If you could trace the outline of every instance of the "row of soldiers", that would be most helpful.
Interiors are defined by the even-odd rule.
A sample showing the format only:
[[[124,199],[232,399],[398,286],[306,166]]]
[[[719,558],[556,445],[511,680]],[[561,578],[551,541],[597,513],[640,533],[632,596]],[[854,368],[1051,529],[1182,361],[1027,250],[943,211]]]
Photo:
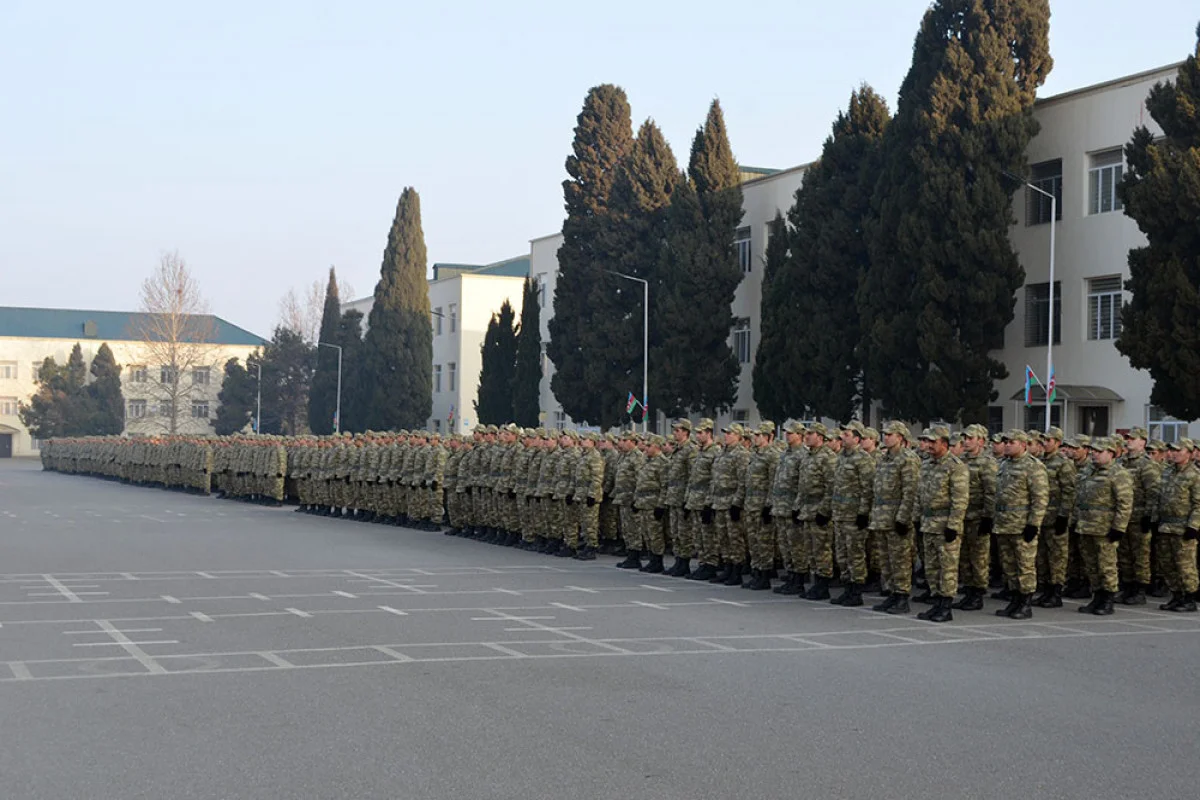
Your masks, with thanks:
[[[734,422],[717,435],[712,420],[674,422],[671,437],[582,433],[486,425],[467,438],[420,431],[328,437],[99,437],[48,442],[42,454],[47,469],[87,473],[278,503],[288,495],[300,500],[298,511],[434,529],[448,516],[450,533],[586,561],[600,552],[625,552],[620,566],[855,606],[876,582],[886,595],[877,611],[908,614],[914,563],[922,563],[928,589],[912,601],[930,603],[927,619],[949,620],[952,609],[979,610],[996,560],[1006,585],[994,596],[1009,602],[998,614],[1028,619],[1034,606],[1061,607],[1063,597],[1093,597],[1083,611],[1112,614],[1114,600],[1143,605],[1154,567],[1173,594],[1164,609],[1189,611],[1195,609],[1195,503],[1200,503],[1191,443],[1150,443],[1141,428],[1122,438],[1066,440],[1057,428],[1045,433],[1014,431],[992,437],[979,425],[954,435],[942,427],[925,430],[914,448],[907,425],[889,422],[881,434],[855,421],[832,431],[820,423],[789,422],[778,440],[769,421],[749,430]],[[835,565],[844,586],[841,596],[830,598]],[[667,551],[676,557],[669,570],[662,561]],[[781,564],[785,580],[772,586]]]

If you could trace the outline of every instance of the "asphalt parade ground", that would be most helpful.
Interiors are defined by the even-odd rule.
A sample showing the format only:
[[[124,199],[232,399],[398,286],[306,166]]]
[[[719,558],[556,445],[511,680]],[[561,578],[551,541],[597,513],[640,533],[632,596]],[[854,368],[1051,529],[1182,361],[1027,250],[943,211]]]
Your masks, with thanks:
[[[578,563],[415,530],[358,523],[41,471],[36,461],[0,461],[0,711],[6,723],[0,765],[3,797],[20,798],[781,798],[1195,797],[1200,780],[1196,733],[1200,728],[1200,616],[1159,612],[1155,604],[1101,618],[1076,614],[1077,602],[1021,622],[994,617],[997,600],[946,625],[616,569],[613,557]]]

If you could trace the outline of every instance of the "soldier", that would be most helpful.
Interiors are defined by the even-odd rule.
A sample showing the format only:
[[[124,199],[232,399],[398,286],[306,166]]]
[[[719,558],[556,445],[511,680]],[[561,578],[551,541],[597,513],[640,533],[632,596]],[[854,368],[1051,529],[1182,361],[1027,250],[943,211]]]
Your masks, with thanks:
[[[920,458],[904,445],[908,430],[903,423],[892,421],[885,426],[884,440],[885,448],[877,462],[874,474],[869,528],[882,542],[881,568],[883,589],[888,595],[884,601],[872,607],[874,611],[896,614],[908,614],[913,564],[912,534],[920,477]]]
[[[844,592],[830,601],[836,605],[859,606],[863,604],[862,589],[867,577],[866,548],[867,531],[873,500],[874,461],[860,446],[866,432],[861,422],[853,421],[841,427],[841,450],[832,475],[832,506],[836,552],[839,566],[843,571]]]
[[[1100,437],[1092,441],[1092,469],[1079,485],[1072,525],[1080,536],[1080,551],[1093,596],[1091,602],[1080,608],[1080,612],[1106,616],[1113,614],[1113,599],[1118,588],[1117,549],[1129,523],[1133,505],[1133,480],[1129,473],[1115,461],[1119,446],[1112,438]]]
[[[617,466],[621,458],[621,454],[616,447],[618,440],[614,434],[608,433],[596,444],[604,460],[603,497],[600,508],[600,529],[601,545],[598,551],[606,554],[625,555],[624,547],[619,534],[619,525],[617,512],[611,501]]]
[[[708,418],[703,418],[695,425],[694,434],[698,450],[690,465],[684,507],[692,524],[691,532],[692,540],[696,543],[699,568],[688,576],[691,581],[710,581],[717,573],[717,565],[719,561],[719,549],[714,526],[715,514],[709,503],[713,466],[721,451],[720,445],[713,440],[714,422]]]
[[[1185,438],[1167,445],[1170,465],[1163,474],[1158,504],[1153,513],[1152,524],[1158,557],[1171,597],[1167,602],[1159,606],[1160,610],[1175,612],[1192,613],[1197,611],[1196,594],[1200,587],[1200,579],[1197,572],[1197,540],[1200,527],[1200,469],[1192,459],[1193,441]]]
[[[815,422],[808,426],[805,436],[806,454],[798,464],[797,487],[794,518],[802,527],[803,546],[801,555],[807,558],[808,564],[804,571],[813,573],[813,583],[807,592],[801,595],[804,599],[818,601],[830,599],[829,587],[833,574],[834,530],[832,526],[832,505],[833,475],[838,462],[840,441],[838,437],[829,438],[829,431],[823,423]]]
[[[580,438],[581,450],[575,466],[572,498],[578,513],[579,527],[575,532],[574,541],[568,541],[568,547],[576,548],[575,558],[579,560],[595,560],[599,541],[599,504],[603,496],[604,464],[603,457],[595,447],[597,436],[589,433]],[[583,532],[583,548],[578,547],[579,530]],[[661,549],[658,563],[661,571]]]
[[[613,504],[618,509],[620,529],[623,537],[626,550],[626,558],[617,564],[617,568],[640,570],[642,566],[641,556],[644,545],[641,539],[641,528],[634,512],[634,504],[637,476],[646,458],[645,454],[636,447],[637,435],[631,431],[623,434],[618,443],[622,456],[614,479]]]
[[[1091,592],[1084,569],[1079,547],[1079,533],[1069,527],[1068,538],[1067,582],[1064,591],[1064,598],[1081,599],[1090,598]],[[1090,457],[1090,448],[1091,438],[1086,435],[1078,435],[1071,440],[1072,446],[1068,455],[1075,468],[1076,478],[1076,497],[1080,485],[1092,468]]]
[[[1162,469],[1146,452],[1148,434],[1145,428],[1135,427],[1125,437],[1126,454],[1121,460],[1121,464],[1129,473],[1133,483],[1134,497],[1130,524],[1118,548],[1118,563],[1121,588],[1120,602],[1127,605],[1146,605],[1146,593],[1151,583],[1151,515],[1158,502]]]
[[[782,451],[775,469],[768,498],[769,509],[777,543],[786,573],[784,582],[773,589],[774,593],[784,595],[798,595],[803,593],[808,569],[808,549],[807,535],[797,513],[798,482],[801,462],[809,455],[804,443],[805,426],[800,422],[793,420],[783,426],[786,449]]]
[[[536,552],[548,554],[558,547],[554,534],[558,531],[557,507],[553,501],[554,481],[561,455],[558,445],[558,439],[549,431],[544,431],[547,435],[541,440],[544,453],[536,486],[536,496],[539,519],[538,526],[539,534],[536,539]]]
[[[861,589],[865,592],[878,592],[884,586],[881,577],[885,560],[886,539],[883,532],[868,528],[866,542],[868,573],[867,581]],[[877,467],[883,455],[883,450],[879,447],[880,441],[880,434],[874,427],[866,426],[864,430],[864,435],[860,445],[861,450],[871,457]]]
[[[557,507],[557,519],[559,527],[556,533],[557,547],[551,554],[563,558],[576,556],[576,547],[571,543],[577,543],[580,519],[573,497],[574,487],[575,467],[581,455],[577,430],[563,430],[559,440],[560,452],[555,479],[553,499]]]
[[[924,534],[924,560],[927,578],[933,597],[932,608],[917,615],[921,619],[938,623],[952,621],[952,602],[957,592],[959,554],[970,492],[970,469],[949,451],[950,433],[945,426],[933,426],[927,435],[929,459],[920,467],[918,504],[920,527]]]
[[[770,590],[775,561],[776,545],[775,533],[771,511],[771,492],[775,475],[782,453],[774,444],[775,424],[770,421],[762,421],[753,435],[754,448],[747,463],[744,480],[745,492],[743,507],[743,516],[750,559],[750,580],[742,587],[754,591]]]
[[[969,472],[969,502],[965,516],[960,556],[960,581],[965,587],[964,598],[951,604],[951,608],[973,611],[982,609],[990,574],[990,554],[996,499],[997,462],[987,449],[987,429],[977,424],[966,427],[963,438],[964,460]]]
[[[739,423],[732,423],[723,429],[725,446],[723,452],[714,462],[710,486],[709,505],[714,513],[714,524],[722,563],[721,568],[708,582],[730,586],[741,585],[747,548],[742,513],[746,489],[745,480],[746,465],[749,459],[749,451],[741,445],[745,430]]]
[[[1011,598],[1007,607],[996,611],[996,615],[1019,619],[1032,618],[1031,600],[1036,587],[1036,541],[1049,501],[1048,480],[1044,466],[1028,453],[1029,436],[1021,429],[1013,429],[1004,434],[1006,459],[999,470],[996,493],[995,531],[1003,574]]]
[[[518,498],[522,504],[522,540],[519,548],[527,551],[536,550],[539,537],[545,538],[538,495],[538,483],[542,462],[546,454],[545,444],[545,431],[539,428],[530,430],[527,440],[529,450],[525,477],[521,485],[523,493]]]
[[[664,529],[666,524],[665,496],[666,492],[666,477],[669,464],[669,458],[662,453],[663,437],[652,434],[647,441],[645,456],[637,470],[633,495],[632,514],[640,529],[639,538],[642,546],[648,553],[648,563],[639,569],[645,573],[660,574],[664,571],[663,556],[665,549]]]
[[[670,541],[675,560],[667,575],[674,577],[687,577],[691,575],[690,562],[696,551],[696,542],[693,535],[694,525],[689,517],[691,513],[685,507],[691,465],[699,450],[692,440],[692,423],[686,419],[678,419],[673,424],[671,433],[676,447],[670,455],[665,482],[666,486],[664,503],[667,508]]]
[[[1076,470],[1073,462],[1060,451],[1064,435],[1060,428],[1052,427],[1041,437],[1042,461],[1047,471],[1049,498],[1046,515],[1040,528],[1037,560],[1038,580],[1042,592],[1032,600],[1033,605],[1048,608],[1061,607],[1066,578],[1069,547],[1067,536],[1069,517],[1074,504],[1076,488]]]

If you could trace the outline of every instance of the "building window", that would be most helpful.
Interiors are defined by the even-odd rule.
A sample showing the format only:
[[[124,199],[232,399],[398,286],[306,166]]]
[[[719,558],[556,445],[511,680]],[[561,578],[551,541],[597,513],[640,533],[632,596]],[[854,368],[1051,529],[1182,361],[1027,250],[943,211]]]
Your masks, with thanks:
[[[554,412],[554,427],[559,430],[565,429],[566,423],[566,413],[560,410]]]
[[[448,306],[449,326],[449,332],[454,334],[457,330],[457,304],[452,304]]]
[[[30,373],[34,382],[38,382],[40,379],[40,369],[42,365],[41,362],[35,362],[31,364],[31,371]]]
[[[441,420],[436,418],[433,421],[433,428],[434,432],[441,433]]]
[[[168,400],[161,400],[158,405],[158,416],[169,419],[174,416],[172,403]]]
[[[1048,316],[1050,288],[1048,282],[1039,284],[1030,284],[1025,287],[1026,294],[1025,311],[1025,346],[1045,346],[1048,342],[1048,330],[1050,322]],[[1061,283],[1057,280],[1054,285],[1054,344],[1061,344],[1062,318],[1061,314],[1062,308]]]
[[[1045,430],[1045,407],[1044,403],[1024,407],[1025,429],[1041,431]],[[1055,403],[1051,405],[1051,426],[1061,427],[1061,421],[1062,409],[1061,404]]]
[[[537,294],[539,307],[545,307],[546,293],[546,273],[537,274],[535,281],[536,281]]]
[[[210,370],[208,367],[194,368],[192,374],[192,385],[210,385]]]
[[[1032,165],[1030,184],[1053,195],[1056,201],[1055,220],[1062,220],[1062,159],[1058,159]],[[1051,202],[1049,197],[1026,186],[1026,224],[1030,226],[1049,223],[1051,219]]]
[[[1147,429],[1151,439],[1158,439],[1167,443],[1175,442],[1187,436],[1188,423],[1177,419],[1167,414],[1157,406],[1147,406]]]
[[[990,434],[1003,433],[1004,429],[1004,415],[1002,406],[988,406],[987,429]]]
[[[1123,158],[1121,148],[1091,155],[1088,178],[1089,192],[1089,202],[1088,213],[1092,215],[1122,210],[1123,205],[1117,193],[1117,187],[1123,175]]]
[[[40,451],[42,444],[42,440],[31,436],[30,443],[31,450],[36,451]]]
[[[165,384],[175,384],[177,377],[177,370],[169,365],[165,365],[160,368],[160,383]]]
[[[135,365],[128,368],[131,382],[137,384],[145,384],[148,380],[148,371],[146,365]]]
[[[455,362],[450,362],[448,365],[448,390],[452,392],[456,391],[456,368],[457,366]]]
[[[438,307],[433,310],[434,320],[434,327],[435,335],[442,336],[443,328],[443,311],[441,307]]]
[[[209,403],[206,401],[193,401],[191,404],[191,414],[192,418],[201,419],[207,419],[209,416]]]
[[[747,423],[749,419],[749,413],[747,409],[733,409],[731,413],[731,421],[738,423]]]
[[[17,362],[0,362],[0,380],[15,380],[17,377]]]
[[[436,393],[441,393],[442,365],[438,364],[433,366],[433,391]]]
[[[1119,275],[1105,278],[1089,279],[1088,284],[1088,340],[1108,340],[1117,338],[1121,331],[1122,280]]]
[[[18,413],[18,402],[16,397],[0,397],[0,416],[16,416]]]
[[[126,415],[128,419],[137,419],[144,418],[147,413],[147,401],[143,399],[135,399],[127,401]]]
[[[749,274],[752,268],[751,251],[751,227],[743,227],[738,229],[735,234],[734,245],[737,256],[738,263],[743,274]]]
[[[738,318],[735,322],[733,334],[733,349],[740,364],[746,364],[750,362],[751,346],[750,318]]]
[[[1078,406],[1077,413],[1079,424],[1079,433],[1091,436],[1109,436],[1109,408],[1105,406]]]

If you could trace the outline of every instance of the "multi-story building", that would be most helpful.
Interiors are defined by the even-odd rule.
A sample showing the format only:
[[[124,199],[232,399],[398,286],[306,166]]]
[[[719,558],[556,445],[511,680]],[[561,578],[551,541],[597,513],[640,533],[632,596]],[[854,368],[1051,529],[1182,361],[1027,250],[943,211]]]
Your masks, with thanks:
[[[518,320],[522,309],[524,277],[530,273],[530,260],[526,255],[487,265],[433,264],[433,276],[428,283],[433,339],[432,387],[432,411],[426,427],[433,432],[470,433],[476,422],[474,411],[482,362],[482,346],[489,322],[505,301],[509,302]],[[364,314],[364,329],[373,303],[373,295],[343,304],[342,311],[355,309]]]
[[[0,457],[37,454],[39,447],[17,415],[20,405],[28,402],[37,390],[37,372],[46,358],[51,356],[59,366],[66,363],[75,344],[79,343],[85,362],[89,365],[102,344],[107,343],[121,369],[122,392],[125,398],[125,433],[165,433],[173,427],[179,433],[211,433],[226,361],[230,358],[244,359],[264,343],[263,339],[216,316],[198,317],[191,329],[204,333],[196,342],[180,344],[178,352],[187,354],[175,362],[185,367],[173,371],[169,363],[161,363],[163,347],[145,342],[145,331],[153,328],[142,314],[110,311],[0,307]]]

